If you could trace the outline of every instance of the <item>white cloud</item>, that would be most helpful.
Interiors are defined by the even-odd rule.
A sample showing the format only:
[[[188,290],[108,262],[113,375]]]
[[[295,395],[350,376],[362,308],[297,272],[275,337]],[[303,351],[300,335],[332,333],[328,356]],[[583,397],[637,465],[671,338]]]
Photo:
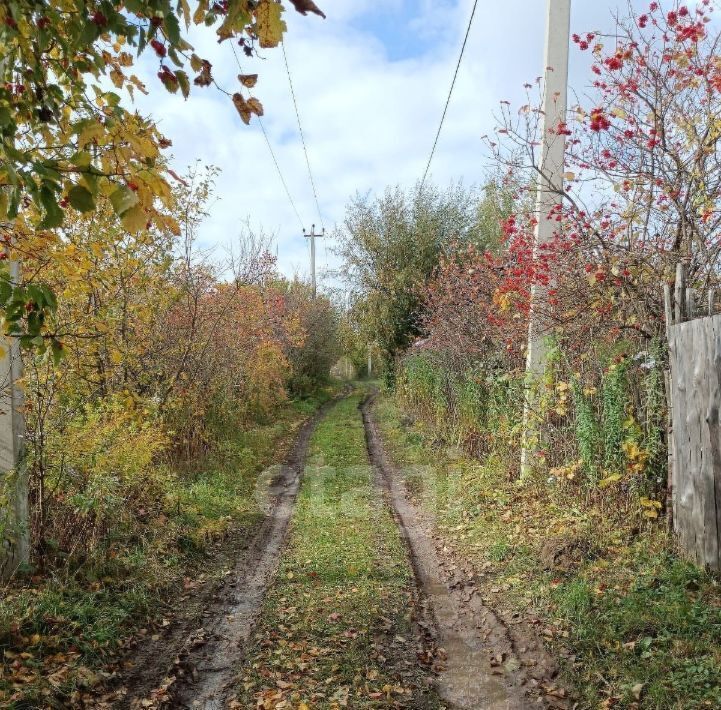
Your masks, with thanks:
[[[473,0],[424,0],[420,3],[392,0],[378,10],[378,3],[370,0],[318,0],[328,16],[326,22],[315,16],[302,17],[289,8],[287,50],[326,227],[342,221],[347,200],[355,191],[381,190],[388,184],[412,185],[422,174],[438,123]],[[201,231],[202,241],[221,250],[232,243],[246,217],[278,235],[280,266],[285,273],[307,273],[307,247],[279,180],[259,127],[242,125],[228,98],[213,89],[195,90],[187,103],[179,96],[166,95],[154,76],[155,62],[147,53],[140,64],[152,94],[138,102],[142,112],[151,112],[173,143],[174,167],[180,171],[197,159],[222,169],[217,185],[219,200]],[[482,180],[488,160],[480,137],[494,129],[493,114],[501,98],[520,102],[522,84],[541,74],[546,0],[481,1],[465,59],[432,169],[433,177],[440,185],[460,176],[468,183]],[[255,92],[266,109],[265,125],[289,187],[305,224],[318,223],[280,50],[270,50],[263,59],[242,59],[244,71],[261,74]],[[210,32],[194,31],[197,50],[212,62],[218,83],[231,92],[237,90],[237,69],[228,42],[218,46]],[[580,0],[574,4],[573,32],[612,27],[611,6]],[[586,61],[572,50],[574,84],[584,83]],[[392,60],[396,33],[408,45],[403,58]],[[322,268],[325,249],[318,249]]]

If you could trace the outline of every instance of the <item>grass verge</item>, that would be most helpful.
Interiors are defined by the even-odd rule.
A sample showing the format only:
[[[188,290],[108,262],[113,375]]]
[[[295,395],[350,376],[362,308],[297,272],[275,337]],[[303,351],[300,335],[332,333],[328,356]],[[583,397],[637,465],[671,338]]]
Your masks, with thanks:
[[[373,483],[373,472],[368,463],[363,425],[358,407],[363,395],[357,394],[340,402],[320,424],[312,439],[309,459],[277,579],[267,596],[251,650],[242,669],[238,707],[280,708],[397,707],[428,708],[441,707],[430,685],[430,673],[418,662],[419,643],[411,618],[414,601],[412,574],[403,542],[390,511]]]
[[[459,450],[434,444],[432,433],[405,417],[390,395],[379,400],[376,415],[390,455],[402,470],[414,499],[431,515],[448,546],[482,573],[484,595],[498,610],[519,614],[536,627],[557,655],[563,659],[564,680],[582,708],[629,708],[690,710],[721,707],[721,593],[715,579],[676,557],[671,541],[659,523],[650,523],[641,529],[625,523],[602,509],[576,509],[560,504],[541,483],[520,486],[509,479],[502,459],[491,457],[483,463],[467,458]]]
[[[117,664],[138,631],[145,633],[155,617],[172,616],[172,600],[188,590],[214,581],[233,563],[232,540],[248,533],[262,517],[252,494],[258,473],[270,464],[282,460],[300,425],[332,393],[324,392],[312,399],[289,403],[272,423],[240,432],[230,432],[214,453],[193,469],[179,473],[172,493],[138,525],[134,539],[107,543],[107,549],[78,565],[51,570],[15,580],[0,590],[0,707],[25,708],[63,708],[80,703],[94,693]]]

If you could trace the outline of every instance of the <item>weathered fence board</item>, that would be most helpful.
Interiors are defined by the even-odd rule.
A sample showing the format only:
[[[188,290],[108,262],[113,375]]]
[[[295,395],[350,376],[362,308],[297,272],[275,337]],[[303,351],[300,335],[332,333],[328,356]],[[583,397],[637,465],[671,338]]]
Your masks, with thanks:
[[[671,370],[671,405],[673,416],[673,425],[670,432],[673,467],[673,520],[680,547],[697,564],[721,572],[721,546],[718,541],[721,528],[721,424],[719,411],[721,407],[721,314],[669,325],[668,330],[669,351]],[[693,297],[685,303],[687,313],[693,313]]]

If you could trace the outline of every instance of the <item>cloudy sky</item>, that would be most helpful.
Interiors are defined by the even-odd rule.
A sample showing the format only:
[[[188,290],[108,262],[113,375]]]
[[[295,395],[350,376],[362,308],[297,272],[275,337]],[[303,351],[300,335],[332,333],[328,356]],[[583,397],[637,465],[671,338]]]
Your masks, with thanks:
[[[411,185],[423,175],[471,10],[473,0],[317,0],[328,17],[300,16],[288,2],[286,48],[326,230],[343,220],[346,202],[355,192],[382,191],[386,185]],[[194,91],[188,101],[166,94],[154,76],[158,62],[147,51],[140,65],[152,94],[138,103],[141,112],[150,112],[173,143],[173,165],[179,173],[197,160],[221,169],[217,184],[217,199],[201,232],[201,240],[221,257],[237,237],[245,220],[276,235],[280,269],[287,274],[308,274],[308,249],[296,217],[281,184],[257,121],[248,128],[241,122],[228,98],[211,88]],[[542,73],[546,0],[480,0],[461,71],[431,171],[433,180],[441,185],[460,178],[469,183],[481,181],[490,164],[480,136],[492,132],[500,99],[521,103],[522,86]],[[267,50],[262,58],[242,59],[244,73],[260,73],[260,80],[253,92],[265,106],[264,124],[304,226],[320,222],[310,186],[281,51]],[[230,92],[236,91],[238,70],[229,44],[216,45],[211,32],[195,30],[191,38],[198,53],[212,61],[216,81]],[[613,15],[627,0],[574,0],[572,33],[614,28]],[[587,56],[571,48],[571,84],[580,90],[587,83]],[[319,246],[319,269],[334,263],[329,244]]]

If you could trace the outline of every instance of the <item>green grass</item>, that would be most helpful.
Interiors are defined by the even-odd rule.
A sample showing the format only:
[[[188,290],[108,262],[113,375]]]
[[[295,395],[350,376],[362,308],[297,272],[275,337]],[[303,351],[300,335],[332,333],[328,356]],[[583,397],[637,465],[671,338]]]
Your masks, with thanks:
[[[389,395],[381,400],[376,412],[386,444],[395,462],[407,471],[408,488],[418,503],[435,516],[438,529],[452,549],[484,573],[486,595],[498,609],[542,620],[550,648],[569,659],[564,665],[563,681],[579,702],[579,708],[641,708],[651,710],[690,710],[721,707],[721,593],[715,579],[675,556],[671,542],[660,524],[652,523],[640,530],[622,527],[604,511],[562,506],[539,485],[519,486],[506,475],[507,469],[499,452],[480,462],[434,445],[434,433],[417,424],[409,424]],[[567,570],[548,569],[542,554],[543,545],[552,537],[591,540],[595,551]]]
[[[104,549],[72,568],[65,567],[15,581],[0,592],[0,707],[65,707],[74,690],[91,687],[101,679],[97,672],[117,658],[130,636],[163,610],[166,604],[183,591],[183,576],[194,578],[203,572],[207,581],[221,576],[227,564],[232,564],[232,550],[215,558],[224,549],[223,540],[230,535],[247,534],[261,517],[253,493],[257,475],[268,465],[281,459],[297,428],[330,394],[324,393],[315,398],[289,403],[273,423],[241,431],[227,431],[216,450],[203,461],[179,473],[170,495],[130,537],[122,535],[103,541]]]
[[[413,581],[407,554],[392,516],[375,486],[367,458],[363,426],[358,407],[362,395],[355,395],[340,402],[316,429],[289,537],[276,582],[268,594],[252,649],[241,673],[240,701],[248,708],[263,700],[268,708],[287,700],[289,707],[329,708],[343,706],[356,707],[440,707],[433,693],[427,690],[428,674],[416,661],[417,646],[410,617]]]
[[[715,582],[692,566],[664,551],[648,555],[641,540],[625,556],[623,570],[605,573],[588,569],[558,587],[553,595],[557,616],[569,622],[569,644],[580,657],[575,669],[580,693],[586,707],[595,707],[602,699],[599,689],[599,679],[603,679],[605,687],[610,688],[620,707],[631,707],[634,700],[633,687],[643,683],[641,708],[721,708],[721,601]],[[608,581],[614,587],[605,589]]]

